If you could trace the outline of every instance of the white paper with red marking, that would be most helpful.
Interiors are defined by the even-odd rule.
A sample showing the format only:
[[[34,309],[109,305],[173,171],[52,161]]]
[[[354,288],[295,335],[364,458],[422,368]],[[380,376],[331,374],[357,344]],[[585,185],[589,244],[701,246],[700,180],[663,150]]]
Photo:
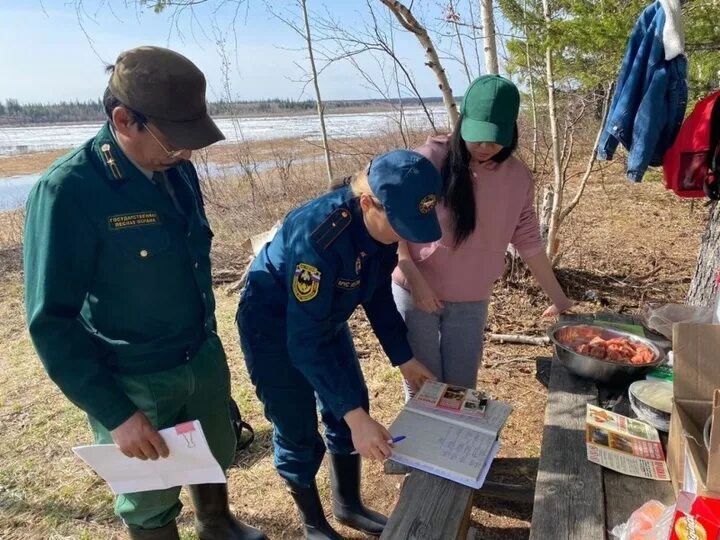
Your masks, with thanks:
[[[211,483],[226,483],[225,475],[210,450],[199,421],[187,422],[159,431],[168,446],[170,453],[168,457],[153,461],[127,457],[113,444],[82,446],[73,448],[75,453],[108,483],[113,493],[117,494],[155,490],[185,485]]]

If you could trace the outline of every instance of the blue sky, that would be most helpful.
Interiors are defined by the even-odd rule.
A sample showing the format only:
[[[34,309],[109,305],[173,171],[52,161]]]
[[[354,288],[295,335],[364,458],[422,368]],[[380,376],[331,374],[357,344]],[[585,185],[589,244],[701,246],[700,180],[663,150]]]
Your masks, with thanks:
[[[308,86],[303,94],[302,71],[296,64],[307,66],[306,52],[297,49],[303,45],[300,37],[271,15],[262,0],[250,0],[248,9],[241,7],[234,34],[230,26],[235,10],[227,5],[216,14],[217,23],[213,26],[211,14],[215,0],[196,8],[196,21],[187,13],[174,26],[170,12],[158,15],[147,9],[137,9],[134,0],[1,0],[0,8],[0,102],[13,97],[24,103],[98,98],[108,82],[103,70],[104,62],[112,63],[119,51],[143,44],[167,46],[185,54],[205,72],[209,84],[208,99],[215,100],[224,96],[222,56],[215,42],[218,35],[225,35],[227,56],[230,62],[230,93],[233,99],[290,98],[312,98],[312,88]],[[351,65],[344,62],[335,64],[322,73],[320,80],[323,97],[327,99],[354,99],[379,96],[370,90]],[[424,55],[417,39],[399,30],[396,35],[398,54],[414,75],[420,92],[427,97],[440,95],[433,74],[424,64]],[[360,27],[367,16],[365,0],[307,0],[313,14],[329,12],[348,28]],[[467,83],[467,77],[458,64],[445,62],[455,95],[461,94]],[[433,20],[435,2],[416,2],[418,14]],[[362,61],[374,78],[382,78],[377,64],[367,57]],[[271,3],[291,16],[287,10],[294,2],[283,0]],[[375,2],[379,15],[386,16],[385,7]],[[84,9],[79,16],[75,5],[80,1]]]

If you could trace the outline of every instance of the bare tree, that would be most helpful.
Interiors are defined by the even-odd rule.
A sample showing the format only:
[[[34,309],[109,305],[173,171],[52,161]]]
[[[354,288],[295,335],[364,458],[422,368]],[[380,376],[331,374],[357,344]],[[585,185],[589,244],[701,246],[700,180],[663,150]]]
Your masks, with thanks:
[[[523,32],[525,36],[525,50],[527,66],[528,85],[530,93],[533,133],[531,153],[532,157],[531,169],[533,173],[537,172],[538,133],[537,111],[537,107],[530,51],[529,37],[526,23],[523,27]]]
[[[553,68],[553,50],[548,36],[545,53],[546,76],[548,103],[548,111],[550,124],[553,170],[554,174],[553,181],[553,197],[546,250],[548,258],[552,261],[557,253],[559,246],[558,235],[563,199],[562,190],[563,186],[562,169],[557,121],[557,111],[555,101],[555,88]],[[549,31],[551,22],[549,0],[542,0],[543,10],[546,25]]]
[[[389,0],[380,0],[395,16],[404,28],[415,35],[425,51],[427,60],[426,65],[432,69],[436,76],[438,83],[448,115],[448,119],[451,130],[457,122],[459,116],[456,103],[444,69],[442,66],[435,47],[424,26],[417,20],[409,9],[399,1]]]
[[[435,120],[420,92],[413,75],[406,64],[396,54],[394,42],[394,31],[392,21],[388,20],[388,34],[384,31],[370,0],[366,0],[371,21],[366,21],[364,26],[351,29],[333,19],[330,13],[325,19],[315,21],[315,28],[319,33],[316,41],[332,44],[321,51],[325,61],[324,69],[334,62],[347,61],[354,67],[372,90],[382,96],[394,110],[399,111],[401,133],[405,139],[403,131],[404,113],[401,88],[407,91],[417,99],[434,132],[437,133]],[[382,77],[385,77],[385,64],[375,53],[381,53],[393,62],[393,80],[400,105],[396,106],[394,101],[390,98],[387,80],[383,80],[385,87],[382,87],[376,75],[368,73],[358,61],[357,57],[368,54],[372,56]],[[392,14],[388,12],[387,16],[391,18]]]
[[[481,9],[484,31],[484,43],[485,65],[487,73],[492,74],[499,74],[495,26],[492,0],[480,0]]]
[[[325,122],[324,107],[321,95],[319,81],[319,73],[315,61],[313,42],[307,7],[307,0],[295,0],[295,4],[301,11],[303,19],[302,26],[286,16],[274,11],[270,4],[266,2],[267,8],[271,14],[284,23],[296,33],[304,40],[308,56],[310,67],[309,78],[313,85],[315,93],[316,106],[320,125],[321,135],[329,187],[333,182],[332,163]]]
[[[468,9],[470,25],[472,32],[471,38],[473,45],[475,54],[477,71],[475,73],[481,73],[481,68],[478,43],[479,39],[477,33],[477,28],[475,24],[475,18],[473,6],[474,6],[474,0],[468,0]]]
[[[462,62],[468,81],[469,85],[472,81],[472,77],[470,71],[470,67],[468,63],[463,44],[462,34],[460,30],[460,24],[461,19],[460,15],[456,10],[455,6],[452,0],[448,4],[445,19],[447,22],[453,26],[461,54]]]
[[[562,225],[563,222],[578,204],[583,194],[587,183],[593,171],[597,158],[597,150],[601,136],[602,136],[603,128],[608,111],[610,98],[612,93],[612,84],[605,84],[602,101],[602,117],[586,167],[581,178],[579,186],[575,195],[571,201],[562,209],[558,226]],[[573,151],[569,148],[566,154],[565,165],[563,171],[563,190],[568,179],[567,172],[567,168]]]
[[[302,8],[305,27],[305,36],[311,69],[312,77],[316,98],[317,109],[320,125],[328,179],[328,185],[332,184],[333,177],[332,166],[328,142],[324,116],[324,109],[318,79],[318,73],[315,62],[313,51],[311,32],[308,15],[306,0],[299,0]]]

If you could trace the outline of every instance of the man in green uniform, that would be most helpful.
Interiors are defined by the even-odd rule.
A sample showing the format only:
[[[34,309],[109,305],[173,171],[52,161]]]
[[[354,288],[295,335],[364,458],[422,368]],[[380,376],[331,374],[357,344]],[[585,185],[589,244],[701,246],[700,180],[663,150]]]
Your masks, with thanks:
[[[205,77],[191,61],[176,52],[156,47],[141,47],[121,53],[111,71],[103,102],[109,119],[96,136],[55,163],[34,186],[27,203],[24,248],[26,306],[30,335],[48,374],[70,400],[87,413],[97,443],[115,443],[126,456],[141,459],[161,459],[168,456],[168,448],[157,431],[193,419],[199,420],[213,454],[224,470],[233,460],[236,442],[229,414],[230,386],[226,357],[216,331],[209,253],[212,235],[204,210],[197,174],[189,159],[192,152],[225,138],[206,112]],[[181,508],[178,488],[120,495],[116,501],[116,511],[129,528],[131,539],[178,540],[175,519]],[[189,485],[196,516],[196,527],[200,540],[265,539],[263,533],[239,522],[229,513],[227,484]]]

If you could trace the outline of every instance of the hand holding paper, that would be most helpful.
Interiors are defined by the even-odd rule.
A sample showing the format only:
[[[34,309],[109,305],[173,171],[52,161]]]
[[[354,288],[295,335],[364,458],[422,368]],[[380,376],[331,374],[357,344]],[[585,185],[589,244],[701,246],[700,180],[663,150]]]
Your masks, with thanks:
[[[120,450],[124,455],[131,458],[148,459],[155,460],[159,458],[167,458],[169,450],[164,440],[146,417],[141,411],[136,411],[131,417],[111,432],[113,440]]]
[[[114,494],[164,489],[183,485],[226,482],[224,473],[210,451],[199,421],[196,420],[158,431],[169,451],[169,457],[156,460],[144,460],[128,457],[114,444],[83,446],[73,448],[76,454],[99,474],[109,485]]]

